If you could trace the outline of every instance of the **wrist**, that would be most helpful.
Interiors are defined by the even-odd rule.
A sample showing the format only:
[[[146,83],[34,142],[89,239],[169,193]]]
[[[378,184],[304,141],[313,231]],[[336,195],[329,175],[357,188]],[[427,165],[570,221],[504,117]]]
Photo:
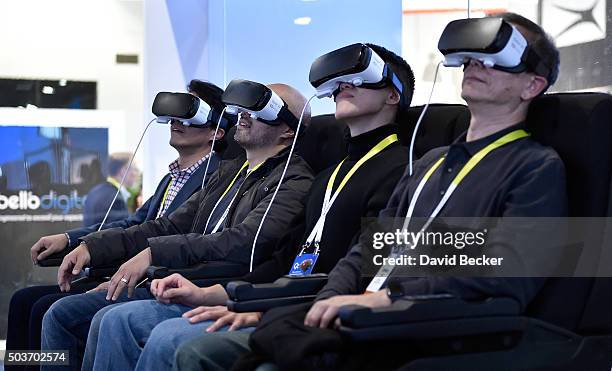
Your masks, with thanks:
[[[208,300],[211,304],[209,305],[225,305],[229,298],[224,287],[218,283],[214,285],[207,288],[208,296]]]
[[[381,306],[386,306],[391,305],[393,301],[392,297],[389,296],[388,291],[389,290],[382,289],[384,290],[380,290],[376,293],[378,298],[378,304]]]
[[[77,248],[78,248],[89,253],[89,249],[86,242],[84,241],[80,241],[80,243]]]
[[[144,250],[147,258],[148,266],[151,266],[152,264],[152,254],[151,249],[152,248],[148,247]]]

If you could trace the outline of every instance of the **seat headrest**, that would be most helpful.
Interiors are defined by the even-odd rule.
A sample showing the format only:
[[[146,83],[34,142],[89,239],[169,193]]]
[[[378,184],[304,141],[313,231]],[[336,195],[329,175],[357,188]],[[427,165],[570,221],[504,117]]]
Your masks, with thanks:
[[[415,160],[419,158],[431,149],[451,144],[456,138],[468,128],[470,119],[469,111],[465,105],[457,104],[430,104],[421,124],[415,140],[414,155]],[[415,125],[424,107],[424,106],[409,107],[406,117],[406,121],[400,123],[400,140],[405,146],[409,146]]]
[[[535,140],[556,150],[564,162],[566,168],[570,215],[577,217],[598,217],[607,215],[612,165],[612,112],[612,95],[601,93],[554,93],[537,98],[530,106],[527,119],[528,128]]]
[[[313,116],[304,136],[299,139],[296,149],[297,153],[310,165],[316,175],[320,171],[340,162],[347,155],[348,133],[348,129],[344,122],[336,120],[333,114]]]

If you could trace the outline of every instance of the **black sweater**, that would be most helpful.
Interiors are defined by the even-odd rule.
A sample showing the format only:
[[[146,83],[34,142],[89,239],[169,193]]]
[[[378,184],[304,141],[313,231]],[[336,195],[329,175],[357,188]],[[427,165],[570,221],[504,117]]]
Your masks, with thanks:
[[[563,244],[563,230],[551,230],[547,239],[538,248],[541,253],[531,250],[534,236],[546,236],[547,229],[555,227],[555,223],[537,223],[538,218],[567,216],[567,196],[564,164],[552,148],[542,146],[530,138],[524,138],[505,145],[493,151],[469,173],[441,211],[439,217],[466,217],[475,222],[480,221],[476,217],[493,217],[500,218],[495,228],[488,230],[486,240],[487,256],[505,256],[504,264],[515,256],[540,268],[539,272],[546,272],[545,267],[554,266],[558,261],[559,246]],[[445,154],[445,159],[439,169],[433,173],[415,207],[413,216],[427,218],[441,199],[441,195],[468,160],[480,150],[504,135],[525,126],[520,124],[468,143],[465,133],[450,146],[431,150],[415,163],[412,178],[406,173],[399,182],[386,208],[381,211],[380,218],[403,218],[417,186],[432,164]],[[534,297],[544,282],[544,278],[509,278],[497,277],[485,278],[432,276],[413,278],[406,274],[398,274],[389,280],[398,281],[406,295],[450,294],[466,300],[481,300],[487,297],[512,297],[524,308]],[[330,274],[327,285],[318,293],[317,301],[337,295],[357,294],[362,293],[371,278],[365,274],[366,269],[363,265],[366,250],[371,250],[371,241],[366,234],[338,264]],[[511,222],[521,217],[522,223]],[[517,229],[517,225],[527,229]]]
[[[362,217],[376,217],[381,209],[385,206],[396,184],[399,180],[407,164],[408,156],[406,148],[395,142],[366,162],[355,172],[337,198],[328,214],[320,243],[320,254],[312,273],[328,273],[347,252],[353,242],[353,238],[359,235]],[[253,271],[242,279],[254,283],[271,282],[289,273],[292,264],[297,254],[319,218],[328,181],[337,165],[334,165],[318,174],[314,180],[306,201],[305,220],[305,229],[291,231],[284,236],[279,247],[272,258],[256,267]],[[397,125],[390,124],[349,139],[348,156],[342,165],[335,180],[333,187],[334,192],[353,165],[373,147],[386,137],[397,132]]]

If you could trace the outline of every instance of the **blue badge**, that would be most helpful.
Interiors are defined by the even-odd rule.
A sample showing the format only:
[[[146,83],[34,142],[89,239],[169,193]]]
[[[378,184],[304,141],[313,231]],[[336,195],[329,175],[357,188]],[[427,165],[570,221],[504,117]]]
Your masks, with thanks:
[[[314,266],[318,257],[318,254],[305,254],[300,255],[296,256],[290,272],[289,271],[289,276],[305,276],[311,274]]]

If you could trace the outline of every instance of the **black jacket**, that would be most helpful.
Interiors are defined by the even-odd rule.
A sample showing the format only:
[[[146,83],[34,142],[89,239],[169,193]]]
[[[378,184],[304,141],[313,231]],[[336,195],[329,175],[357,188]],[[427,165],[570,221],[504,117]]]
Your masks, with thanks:
[[[172,180],[172,176],[168,173],[163,178],[158,185],[155,192],[135,213],[124,219],[112,222],[107,222],[101,229],[118,228],[128,228],[156,218],[167,187]],[[206,166],[206,161],[190,176],[188,181],[184,184],[167,209],[165,214],[169,214],[182,205],[191,195],[200,190]],[[66,231],[69,237],[69,243],[68,247],[72,249],[78,246],[81,237],[97,231],[100,226],[100,223]],[[212,175],[217,169],[221,160],[219,154],[213,153],[207,173],[207,183]],[[119,197],[116,202],[120,201]]]
[[[219,168],[204,190],[196,193],[184,204],[170,215],[126,229],[111,229],[88,235],[83,240],[87,243],[91,257],[91,266],[100,266],[121,260],[129,259],[147,247],[151,248],[152,264],[176,268],[186,267],[203,261],[220,260],[248,264],[251,256],[251,248],[257,228],[272,196],[282,172],[289,152],[288,148],[267,160],[244,181],[227,217],[225,228],[215,234],[202,235],[206,221],[214,206],[244,162],[244,158],[222,162]],[[292,228],[302,219],[305,197],[311,185],[313,177],[311,169],[301,157],[294,155],[281,186],[260,233],[254,258],[254,265],[272,253],[276,241],[287,229]]]
[[[390,145],[364,164],[350,179],[329,211],[320,243],[321,251],[312,273],[329,273],[339,260],[344,257],[351,246],[354,237],[359,234],[363,217],[376,217],[381,209],[384,208],[396,185],[402,175],[408,160],[408,150],[397,142]],[[325,191],[329,180],[337,165],[333,165],[319,173],[314,180],[307,199],[305,213],[305,227],[297,237],[294,231],[284,236],[280,243],[283,248],[278,248],[271,258],[257,267],[241,280],[256,283],[271,282],[280,277],[289,273],[294,260],[300,249],[320,217]],[[341,166],[333,186],[334,192],[346,174],[366,153],[383,139],[392,134],[396,134],[398,130],[397,124],[383,126],[357,136],[348,139],[348,155]]]

